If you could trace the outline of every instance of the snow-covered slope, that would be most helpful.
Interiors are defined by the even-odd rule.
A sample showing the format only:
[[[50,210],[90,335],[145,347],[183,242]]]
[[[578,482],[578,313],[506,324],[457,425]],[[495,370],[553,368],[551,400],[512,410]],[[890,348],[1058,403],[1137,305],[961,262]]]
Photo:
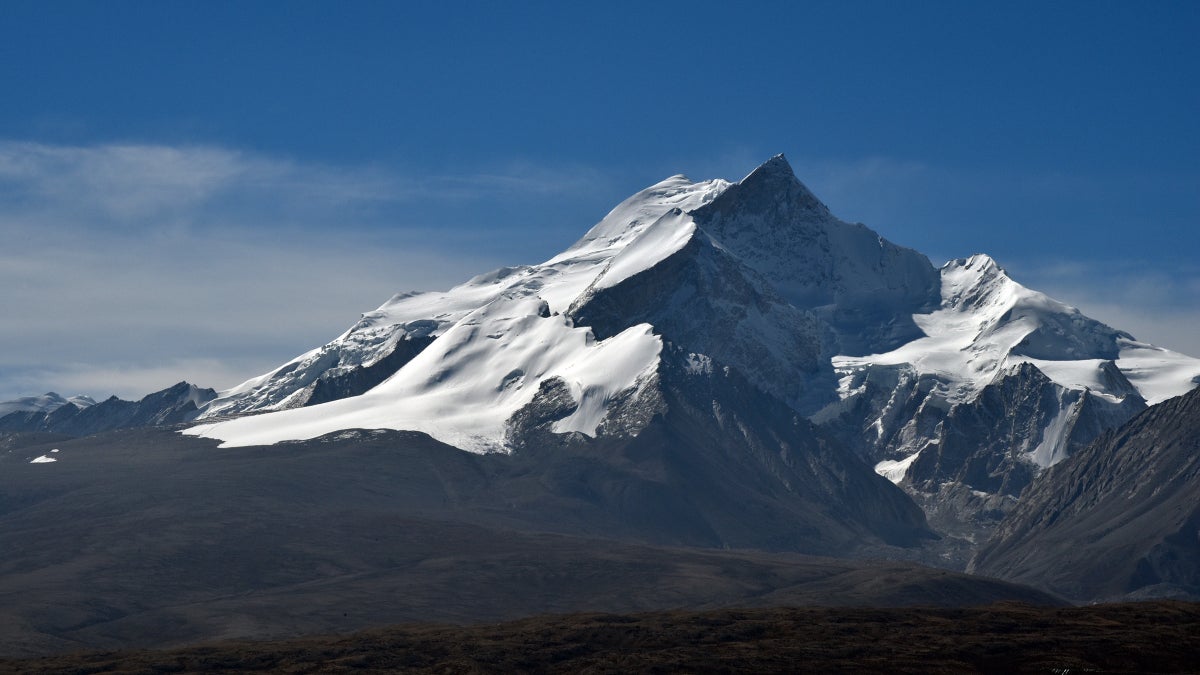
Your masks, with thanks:
[[[188,432],[224,439],[231,446],[309,438],[346,428],[392,428],[424,431],[444,442],[477,452],[505,449],[505,420],[532,400],[543,382],[559,377],[567,383],[579,406],[575,414],[556,425],[558,430],[594,433],[606,410],[604,405],[619,393],[636,388],[653,372],[662,343],[649,326],[636,326],[601,341],[586,327],[576,328],[565,312],[585,291],[612,286],[654,265],[688,243],[696,231],[687,213],[710,201],[730,184],[719,180],[696,183],[677,175],[634,195],[617,207],[570,249],[540,265],[506,268],[479,276],[449,291],[397,295],[328,345],[309,352],[278,369],[224,392],[205,409],[204,419],[245,411],[293,409],[285,412],[206,425]],[[302,407],[322,381],[380,362],[395,352],[398,345],[417,340],[423,341],[388,379],[365,394],[310,407]]]
[[[906,365],[915,375],[936,377],[946,401],[953,404],[974,399],[982,388],[1019,363],[1031,363],[1062,387],[1086,390],[1115,401],[1137,393],[1150,405],[1181,394],[1196,386],[1200,370],[1200,360],[1138,342],[1131,336],[1085,316],[1076,309],[1014,282],[988,255],[978,255],[948,262],[941,271],[941,306],[933,312],[912,316],[925,335],[887,353],[857,357],[836,355],[832,362],[840,377],[839,390],[844,399],[855,390],[868,368]]]
[[[652,377],[662,343],[647,325],[637,326],[604,341],[597,341],[587,328],[575,328],[565,316],[550,313],[547,303],[530,292],[505,294],[462,318],[391,378],[365,394],[315,406],[221,422],[192,431],[227,439],[231,445],[266,444],[284,440],[312,438],[346,428],[392,428],[422,431],[450,445],[477,452],[504,450],[505,421],[532,400],[542,382],[558,378],[565,382],[578,406],[575,413],[557,423],[556,432],[576,431],[594,435],[607,410],[606,402]]]
[[[563,313],[580,294],[593,285],[612,284],[634,272],[649,267],[687,242],[692,232],[689,219],[682,214],[703,205],[729,186],[729,182],[718,180],[694,183],[683,176],[673,176],[636,194],[620,204],[568,250],[540,265],[503,268],[481,275],[445,292],[400,293],[373,312],[367,313],[351,329],[328,344],[301,355],[277,369],[223,392],[205,408],[202,419],[244,412],[285,409],[304,406],[323,380],[328,381],[382,362],[403,346],[406,358],[392,368],[392,373],[468,316],[508,296],[541,298],[551,313]]]
[[[840,402],[823,413],[830,418],[854,407],[859,400],[886,398],[887,402],[871,404],[864,442],[873,447],[880,473],[899,483],[920,452],[939,443],[948,434],[962,434],[966,430],[954,427],[951,412],[958,406],[976,405],[985,389],[1010,379],[1045,376],[1058,404],[1051,405],[1048,421],[1006,444],[1038,467],[1050,466],[1068,456],[1071,444],[1089,443],[1091,437],[1068,441],[1082,413],[1105,418],[1092,424],[1097,432],[1122,423],[1141,409],[1188,391],[1200,381],[1200,360],[1139,342],[1131,336],[1085,316],[1076,309],[1016,283],[987,255],[977,255],[947,263],[941,270],[941,304],[935,311],[912,316],[925,335],[886,353],[857,356],[836,356],[831,360],[839,378]],[[977,438],[985,429],[968,434]],[[1024,483],[1011,486],[1018,493]],[[1091,399],[1084,407],[1081,395]]]

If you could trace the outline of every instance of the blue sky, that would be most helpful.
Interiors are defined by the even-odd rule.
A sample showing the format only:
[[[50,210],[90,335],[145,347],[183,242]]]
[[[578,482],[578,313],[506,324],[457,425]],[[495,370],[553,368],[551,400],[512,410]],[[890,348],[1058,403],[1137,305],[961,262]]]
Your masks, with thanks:
[[[492,266],[540,261],[566,246],[627,194],[671,174],[737,179],[774,153],[786,152],[799,176],[838,214],[941,261],[982,251],[995,256],[1016,278],[1144,339],[1200,356],[1200,44],[1200,3],[705,3],[615,3],[10,2],[0,7],[0,307],[0,398],[53,390],[134,397],[184,378],[206,386],[227,387],[331,338],[397,290],[445,287]]]

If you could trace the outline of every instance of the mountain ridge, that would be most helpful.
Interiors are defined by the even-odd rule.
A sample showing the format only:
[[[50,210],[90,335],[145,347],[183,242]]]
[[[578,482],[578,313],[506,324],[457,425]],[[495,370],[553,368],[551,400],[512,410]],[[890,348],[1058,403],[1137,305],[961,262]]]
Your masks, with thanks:
[[[832,437],[923,506],[937,529],[951,535],[946,559],[960,568],[1038,474],[1152,404],[1191,389],[1200,377],[1200,360],[1148,345],[1014,281],[995,260],[981,253],[935,267],[919,252],[893,244],[864,225],[841,221],[795,176],[785,158],[778,154],[737,182],[669,177],[625,199],[567,250],[541,264],[502,268],[473,278],[449,291],[397,295],[332,342],[217,396],[184,433],[220,439],[224,447],[310,438],[348,428],[414,429],[467,451],[508,452],[528,443],[520,437],[532,406],[570,412],[537,431],[543,442],[556,443],[548,434],[635,435],[654,418],[668,346],[738,371],[756,388],[817,424],[814,432]],[[650,407],[632,415],[638,400]]]
[[[60,404],[25,410],[18,410],[0,417],[0,432],[35,433],[50,433],[83,436],[120,429],[175,424],[195,419],[202,406],[217,396],[214,390],[201,388],[182,380],[173,386],[147,395],[136,401],[126,401],[114,396],[97,403],[86,397],[77,402],[78,397],[63,399]]]

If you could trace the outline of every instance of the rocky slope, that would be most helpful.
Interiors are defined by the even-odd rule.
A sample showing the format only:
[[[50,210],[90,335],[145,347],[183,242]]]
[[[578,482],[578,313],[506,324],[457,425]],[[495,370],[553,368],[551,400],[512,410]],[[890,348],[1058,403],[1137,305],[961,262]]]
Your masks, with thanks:
[[[981,573],[1013,579],[1031,580],[1075,600],[1088,601],[1125,597],[1172,596],[1200,599],[1200,389],[1152,407],[1115,431],[1107,432],[1090,445],[1047,471],[1030,486],[1013,512],[1000,525],[992,539],[983,546],[970,567]]]

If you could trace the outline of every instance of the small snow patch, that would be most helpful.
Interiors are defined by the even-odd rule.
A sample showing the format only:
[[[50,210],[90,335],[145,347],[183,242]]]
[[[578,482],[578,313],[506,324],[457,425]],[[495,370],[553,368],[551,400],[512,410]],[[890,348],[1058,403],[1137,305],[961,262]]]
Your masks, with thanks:
[[[45,455],[37,457],[30,461],[31,464],[45,463],[49,463],[56,462],[58,459]],[[55,450],[51,452],[58,452]]]
[[[685,366],[685,372],[691,375],[702,375],[711,374],[712,370],[712,359],[706,355],[695,353],[689,353],[686,358]]]
[[[897,484],[902,481],[908,468],[915,460],[920,455],[919,451],[901,460],[885,460],[880,462],[874,467],[874,471],[895,484]]]

